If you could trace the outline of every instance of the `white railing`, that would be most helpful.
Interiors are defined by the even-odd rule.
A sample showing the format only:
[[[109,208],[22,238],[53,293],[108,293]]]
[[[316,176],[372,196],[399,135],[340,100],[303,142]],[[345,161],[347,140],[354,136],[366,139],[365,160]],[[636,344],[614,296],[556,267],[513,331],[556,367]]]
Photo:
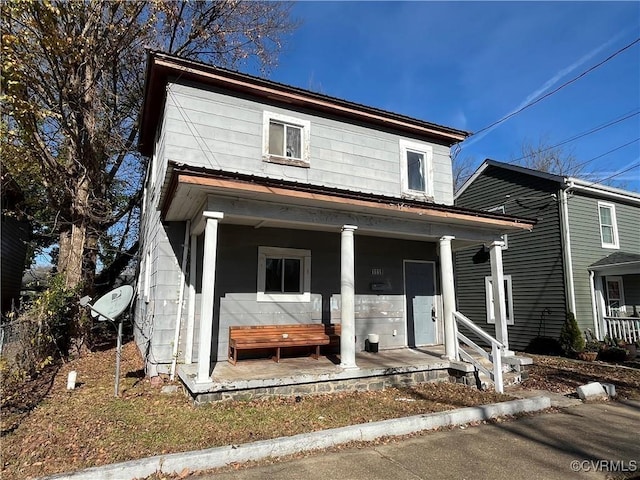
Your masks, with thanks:
[[[457,339],[455,343],[456,353],[456,358],[466,361],[474,365],[474,367],[483,372],[493,380],[496,392],[503,393],[504,390],[502,366],[502,353],[505,348],[503,344],[488,334],[459,312],[455,311],[454,314],[456,335]],[[466,336],[458,331],[458,323],[462,324],[491,345],[491,354],[487,353],[484,349],[471,340]],[[484,366],[474,357],[459,347],[459,342],[463,343],[472,349],[484,358],[493,364],[493,371],[489,370]]]
[[[632,317],[604,317],[605,333],[606,334],[613,339],[623,340],[629,343],[640,341],[640,318]]]

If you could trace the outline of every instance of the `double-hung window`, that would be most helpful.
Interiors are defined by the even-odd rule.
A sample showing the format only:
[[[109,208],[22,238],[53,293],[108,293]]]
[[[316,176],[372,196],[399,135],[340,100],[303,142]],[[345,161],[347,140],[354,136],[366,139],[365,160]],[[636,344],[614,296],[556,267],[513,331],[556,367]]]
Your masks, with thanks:
[[[268,162],[277,163],[294,166],[309,167],[310,165],[309,157],[310,125],[309,121],[285,115],[265,111],[263,115],[263,160]]]
[[[258,247],[258,301],[301,302],[310,302],[310,280],[311,254],[310,250],[270,247]]]
[[[511,275],[505,275],[504,278],[505,306],[507,325],[514,325],[512,288],[512,284]],[[485,279],[486,311],[487,311],[487,323],[492,324],[496,324],[492,277],[488,276]]]
[[[618,249],[619,245],[616,218],[615,205],[613,204],[602,202],[598,202],[599,220],[600,224],[601,246],[604,248],[609,248]]]
[[[433,184],[432,147],[422,143],[414,142],[401,139],[399,144],[400,149],[402,193],[407,196],[421,198],[428,197],[433,198]]]

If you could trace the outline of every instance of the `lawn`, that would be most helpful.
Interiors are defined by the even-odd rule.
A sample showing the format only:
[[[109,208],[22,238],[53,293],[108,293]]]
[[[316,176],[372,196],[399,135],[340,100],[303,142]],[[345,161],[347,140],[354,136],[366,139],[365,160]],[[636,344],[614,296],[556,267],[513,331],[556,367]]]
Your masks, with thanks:
[[[414,388],[264,400],[221,402],[195,407],[184,394],[163,394],[142,375],[142,362],[132,342],[123,347],[121,394],[119,398],[113,397],[114,351],[93,352],[44,375],[14,398],[3,391],[1,412],[2,440],[2,469],[0,474],[3,479],[36,477],[149,456],[260,440],[366,422],[507,400],[511,397],[446,383],[427,384]],[[618,391],[627,397],[640,398],[640,369],[626,368],[619,378],[615,376],[618,369],[602,365],[571,361],[548,357],[537,357],[531,378],[524,384],[530,388],[543,388],[564,393],[563,389],[573,391],[575,382],[584,383],[605,378],[618,384]],[[72,391],[66,391],[66,378],[70,370],[77,370],[79,387]]]

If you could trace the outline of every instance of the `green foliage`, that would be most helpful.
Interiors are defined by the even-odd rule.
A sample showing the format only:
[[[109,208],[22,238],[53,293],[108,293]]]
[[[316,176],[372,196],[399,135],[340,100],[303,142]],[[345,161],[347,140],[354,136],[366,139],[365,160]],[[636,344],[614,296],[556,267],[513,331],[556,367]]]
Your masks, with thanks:
[[[560,333],[560,344],[566,356],[572,356],[579,352],[583,351],[585,346],[585,341],[583,337],[573,313],[569,312],[567,315]]]
[[[78,324],[71,321],[75,314],[77,309],[75,302],[79,288],[71,289],[65,287],[64,280],[61,275],[55,275],[50,281],[49,288],[35,297],[32,302],[24,307],[17,317],[16,322],[18,329],[18,349],[12,369],[11,375],[17,379],[33,377],[57,359],[64,357],[69,353],[71,339],[77,337],[79,333],[76,329]],[[81,326],[85,323],[80,321]]]

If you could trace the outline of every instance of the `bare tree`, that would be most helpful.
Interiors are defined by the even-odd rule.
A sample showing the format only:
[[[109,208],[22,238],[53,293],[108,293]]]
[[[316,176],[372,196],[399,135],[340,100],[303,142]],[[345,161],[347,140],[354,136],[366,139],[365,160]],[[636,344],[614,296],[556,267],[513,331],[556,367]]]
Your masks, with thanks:
[[[461,156],[461,149],[459,145],[455,145],[451,150],[452,171],[453,179],[454,192],[458,191],[466,181],[473,173],[475,169],[475,158],[471,156]]]
[[[57,269],[64,277],[67,288],[83,285],[86,290],[92,290],[99,261],[110,274],[125,266],[137,249],[137,217],[145,165],[136,150],[138,119],[142,98],[146,49],[155,49],[236,69],[250,62],[260,65],[265,73],[275,64],[283,39],[296,25],[290,18],[290,3],[230,0],[214,1],[119,1],[115,0],[73,1],[54,0],[27,2],[3,2],[1,6],[2,62],[2,166],[19,184],[25,195],[24,209],[41,237],[58,246]]]
[[[511,163],[516,163],[527,168],[559,175],[578,176],[583,171],[583,167],[580,163],[572,150],[566,149],[562,146],[552,146],[550,141],[544,136],[538,139],[536,143],[526,139],[523,141],[521,149],[521,157],[512,160]]]

